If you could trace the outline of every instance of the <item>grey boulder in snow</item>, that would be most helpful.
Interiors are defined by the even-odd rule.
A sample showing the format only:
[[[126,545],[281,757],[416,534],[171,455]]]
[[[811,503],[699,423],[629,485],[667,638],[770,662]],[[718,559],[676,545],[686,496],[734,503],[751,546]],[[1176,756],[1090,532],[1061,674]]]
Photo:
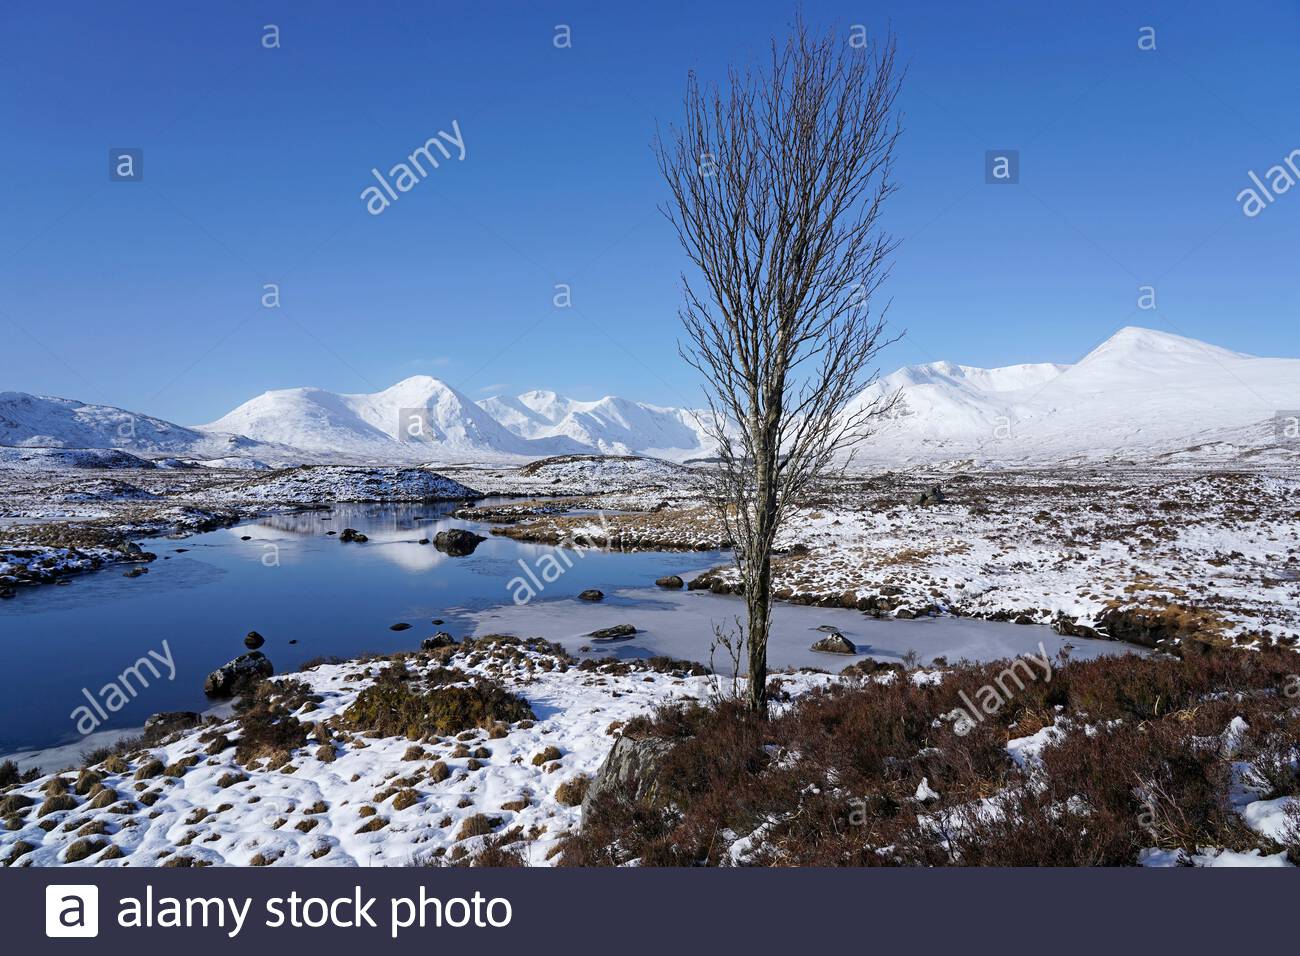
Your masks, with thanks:
[[[238,657],[216,669],[207,676],[204,685],[204,690],[207,695],[215,697],[230,697],[243,688],[257,680],[272,676],[274,671],[271,661],[259,651],[253,651]]]

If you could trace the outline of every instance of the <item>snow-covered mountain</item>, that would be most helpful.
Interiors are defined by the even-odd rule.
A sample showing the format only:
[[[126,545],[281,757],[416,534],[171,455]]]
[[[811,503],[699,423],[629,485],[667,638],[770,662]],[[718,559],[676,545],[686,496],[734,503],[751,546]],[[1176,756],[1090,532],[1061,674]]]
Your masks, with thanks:
[[[534,441],[510,431],[470,399],[443,382],[428,376],[414,376],[381,391],[367,394],[338,394],[315,388],[294,388],[266,392],[200,429],[205,432],[232,432],[267,441],[285,444],[316,454],[371,458],[424,459],[449,455],[512,455],[536,457],[590,450],[568,441],[545,438]]]
[[[0,392],[0,446],[14,446],[23,448],[114,449],[151,456],[175,456],[203,459],[231,456],[275,459],[293,455],[295,450],[267,446],[239,435],[204,432],[112,406],[86,403],[69,399],[33,395],[20,392]]]
[[[883,378],[855,399],[855,408],[892,396],[898,400],[887,416],[872,421],[872,433],[856,452],[861,461],[886,466],[943,461],[1017,465],[1075,461],[1141,461],[1238,463],[1295,461],[1300,449],[1274,435],[1276,413],[1300,408],[1300,359],[1258,358],[1151,329],[1124,328],[1073,365],[1033,364],[986,369],[941,362],[903,368]],[[170,456],[223,461],[412,463],[445,459],[536,458],[562,454],[635,454],[682,460],[713,455],[696,411],[643,404],[614,396],[581,402],[544,390],[474,401],[438,379],[418,375],[372,394],[338,394],[311,387],[266,391],[209,425],[189,428],[111,407],[12,392],[0,393],[0,446],[117,449],[148,457]]]
[[[941,363],[907,367],[881,379],[856,399],[855,408],[894,394],[898,401],[888,416],[873,423],[871,437],[858,448],[858,457],[868,461],[897,463],[970,459],[981,462],[1028,463],[1083,459],[1230,460],[1257,457],[1277,447],[1272,421],[1279,410],[1300,409],[1300,360],[1253,357],[1164,332],[1128,326],[1116,333],[1074,365],[1025,365],[987,370]]]
[[[692,410],[654,406],[612,396],[587,402],[562,397],[551,391],[536,390],[515,397],[497,396],[478,402],[479,406],[517,436],[531,439],[564,438],[606,454],[641,454],[678,459],[708,454],[712,447],[702,429],[700,413]]]

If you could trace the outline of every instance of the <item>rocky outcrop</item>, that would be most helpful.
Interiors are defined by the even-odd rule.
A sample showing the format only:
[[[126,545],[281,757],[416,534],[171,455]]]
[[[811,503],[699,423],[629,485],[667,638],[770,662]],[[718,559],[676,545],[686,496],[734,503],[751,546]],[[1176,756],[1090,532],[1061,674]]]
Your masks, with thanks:
[[[466,556],[472,554],[485,537],[464,529],[453,528],[437,533],[434,539],[434,547],[450,556]]]
[[[826,636],[814,642],[811,646],[811,650],[825,653],[848,654],[855,654],[857,650],[856,646],[837,630],[827,632]]]
[[[928,506],[945,502],[946,498],[940,485],[936,484],[929,487],[925,490],[914,500],[913,504],[917,506]]]
[[[207,676],[204,685],[204,690],[207,695],[215,697],[229,697],[258,680],[273,676],[274,670],[271,661],[258,650],[240,656],[216,669]]]
[[[584,818],[593,804],[603,799],[612,799],[622,803],[641,803],[653,806],[662,803],[664,796],[661,778],[661,768],[664,759],[674,746],[672,741],[659,738],[636,739],[620,737],[604,760],[587,790],[581,805]]]
[[[454,646],[457,642],[449,632],[441,631],[430,637],[423,639],[421,643],[421,650],[428,651],[436,650],[445,647]]]

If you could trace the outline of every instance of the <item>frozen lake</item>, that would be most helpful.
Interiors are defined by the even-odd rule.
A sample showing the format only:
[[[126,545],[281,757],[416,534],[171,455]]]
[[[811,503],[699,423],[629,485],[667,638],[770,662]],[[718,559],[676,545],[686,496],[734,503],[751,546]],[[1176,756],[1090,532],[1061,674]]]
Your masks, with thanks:
[[[739,598],[656,589],[651,582],[666,574],[691,575],[729,559],[719,552],[567,552],[566,570],[527,605],[515,606],[516,580],[530,569],[539,577],[558,551],[490,535],[490,527],[447,517],[454,505],[338,505],[328,510],[272,517],[191,537],[140,542],[159,557],[142,577],[125,578],[123,566],[73,578],[68,586],[21,589],[14,599],[0,603],[0,635],[8,666],[0,670],[0,754],[61,745],[68,754],[91,744],[78,733],[74,712],[111,683],[131,683],[129,699],[95,726],[96,737],[114,729],[139,728],[152,712],[204,709],[210,705],[201,690],[206,673],[245,651],[243,637],[254,629],[266,638],[263,650],[282,674],[313,658],[413,649],[434,632],[445,629],[458,638],[493,632],[545,637],[578,654],[593,629],[630,622],[640,631],[630,641],[596,646],[589,656],[670,656],[708,662],[714,622],[727,623],[744,612]],[[866,655],[896,661],[912,649],[923,659],[989,659],[1036,651],[1040,640],[1053,655],[1064,640],[1046,628],[955,619],[876,621],[856,611],[777,605],[770,655],[772,668],[812,666],[838,671],[854,658],[811,652],[817,625],[836,625]],[[418,541],[448,527],[464,527],[489,536],[471,556],[450,557]],[[152,651],[175,666],[143,670],[148,686],[120,676]],[[1076,657],[1128,651],[1122,644],[1071,639]],[[335,534],[349,526],[369,536],[366,543],[342,543]],[[579,591],[598,587],[608,595],[601,604],[578,601]],[[720,668],[730,663],[723,652],[714,661]],[[412,626],[399,632],[389,628],[399,621]]]

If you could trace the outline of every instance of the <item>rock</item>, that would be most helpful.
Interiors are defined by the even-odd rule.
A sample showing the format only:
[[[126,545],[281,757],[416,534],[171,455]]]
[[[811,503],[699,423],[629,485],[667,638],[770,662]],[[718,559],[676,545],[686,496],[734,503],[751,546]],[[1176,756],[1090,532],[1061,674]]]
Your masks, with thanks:
[[[440,626],[445,622],[441,619],[432,619],[431,624],[435,626]]]
[[[593,804],[603,798],[611,798],[623,804],[642,803],[654,806],[662,802],[664,797],[660,779],[662,762],[674,745],[672,741],[659,738],[634,739],[627,737],[620,737],[602,763],[589,787],[581,805],[584,818]]]
[[[588,636],[597,642],[610,642],[628,639],[637,633],[637,629],[629,624],[620,624],[590,632]]]
[[[455,528],[439,532],[435,535],[434,544],[437,549],[451,556],[466,556],[472,554],[480,543],[487,538],[467,530]]]
[[[672,589],[681,589],[684,585],[684,581],[680,576],[674,575],[667,575],[656,580],[656,585],[663,588]]]
[[[205,694],[216,697],[230,697],[243,687],[257,680],[271,676],[274,672],[272,663],[258,650],[240,656],[216,669],[207,676],[204,685]]]
[[[603,600],[604,593],[598,589],[585,589],[578,595],[578,599],[583,601],[596,602]]]
[[[249,648],[255,650],[264,645],[265,639],[257,631],[249,631],[244,640],[244,644]]]
[[[418,540],[418,545],[430,545],[430,539],[426,538],[422,538]]]
[[[143,736],[147,742],[158,741],[178,731],[189,729],[199,725],[203,721],[201,716],[198,712],[184,711],[154,713],[148,717],[143,725]]]
[[[144,567],[135,567],[125,572],[123,576],[130,578],[135,578],[148,573],[148,569]]]
[[[363,543],[368,541],[368,537],[364,534],[357,531],[351,528],[345,528],[338,536],[340,541],[345,542],[352,542]]]
[[[917,616],[916,612],[907,607],[901,607],[894,611],[894,617],[898,619],[915,619]]]
[[[13,599],[16,595],[16,591],[12,586],[4,585],[0,587],[0,599]]]
[[[920,495],[914,500],[914,505],[921,506],[928,506],[934,504],[943,503],[946,499],[941,486],[936,484],[929,487]]]
[[[246,535],[242,536],[241,536],[240,540],[243,541],[247,541],[252,539],[251,536]]]
[[[390,625],[389,629],[393,631],[403,631],[409,629],[411,625],[405,622],[398,622]]]
[[[827,636],[818,640],[811,645],[811,650],[821,652],[843,654],[854,654],[857,650],[854,644],[837,631],[827,633]]]
[[[438,632],[434,636],[423,639],[421,643],[421,650],[429,651],[438,649],[443,647],[454,646],[458,642],[447,632]]]

